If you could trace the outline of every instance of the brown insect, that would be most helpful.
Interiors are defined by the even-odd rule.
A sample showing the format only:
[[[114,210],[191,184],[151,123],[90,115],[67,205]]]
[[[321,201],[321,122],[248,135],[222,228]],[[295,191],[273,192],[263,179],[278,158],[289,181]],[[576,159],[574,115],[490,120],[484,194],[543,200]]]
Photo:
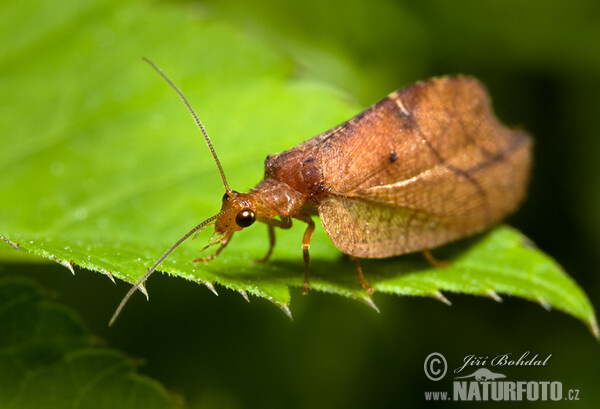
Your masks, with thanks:
[[[219,161],[205,130],[182,93],[154,64],[148,61],[179,94],[192,114],[204,136],[220,172],[225,189],[220,212],[194,228],[170,248],[126,295],[111,320],[112,324],[126,302],[169,254],[186,239],[213,221],[217,239],[208,245],[220,244],[213,254],[194,262],[207,262],[219,255],[230,242],[234,234],[258,221],[268,225],[269,249],[262,262],[270,258],[275,242],[275,227],[288,229],[295,218],[307,224],[302,241],[304,264],[304,293],[309,290],[309,247],[315,227],[312,216],[318,215],[332,242],[353,260],[361,284],[370,294],[373,290],[365,279],[359,264],[359,258],[383,258],[430,249],[483,230],[515,210],[524,197],[530,172],[532,139],[526,132],[504,127],[494,115],[485,89],[476,79],[460,76],[447,76],[420,82],[393,93],[350,120],[283,153],[268,156],[265,162],[265,178],[246,194],[230,190]]]

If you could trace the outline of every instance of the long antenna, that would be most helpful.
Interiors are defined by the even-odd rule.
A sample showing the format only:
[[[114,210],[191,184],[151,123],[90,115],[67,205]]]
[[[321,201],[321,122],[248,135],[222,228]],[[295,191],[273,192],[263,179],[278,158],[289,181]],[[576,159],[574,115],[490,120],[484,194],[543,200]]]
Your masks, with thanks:
[[[215,161],[219,171],[222,178],[223,183],[227,193],[232,193],[232,192],[228,185],[223,169],[214,149],[210,139],[202,123],[186,98],[176,85],[173,83],[168,76],[150,60],[144,57],[143,56],[143,60],[153,67],[167,82],[177,93],[183,101],[186,106],[193,117],[197,125],[201,131],[203,135],[211,153]]]
[[[131,297],[143,284],[148,278],[171,253],[188,238],[211,222],[219,217],[228,211],[224,211],[217,214],[204,221],[195,227],[182,237],[164,253],[144,275],[128,292],[124,297],[109,322],[109,327],[113,324],[128,301]],[[223,169],[214,149],[211,141],[202,123],[186,98],[176,85],[149,59],[143,57],[143,60],[153,67],[178,94],[185,104],[203,135],[220,173],[224,186],[228,194],[231,194],[232,192],[228,185]]]
[[[188,238],[211,222],[219,217],[228,211],[223,211],[199,224],[181,238],[164,253],[144,275],[128,292],[124,297],[109,322],[109,327],[113,324],[123,308],[133,294],[142,286],[145,281],[167,257],[180,245]]]

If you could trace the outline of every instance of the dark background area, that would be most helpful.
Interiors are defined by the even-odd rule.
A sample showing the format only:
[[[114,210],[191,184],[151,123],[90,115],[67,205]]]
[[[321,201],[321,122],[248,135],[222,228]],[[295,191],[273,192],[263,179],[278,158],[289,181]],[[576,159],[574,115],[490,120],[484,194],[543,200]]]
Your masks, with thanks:
[[[450,381],[431,382],[422,371],[425,356],[440,351],[455,369],[466,355],[494,356],[510,352],[515,358],[527,351],[544,357],[552,353],[547,367],[498,369],[511,380],[559,380],[565,389],[579,389],[579,403],[563,402],[555,406],[595,407],[600,398],[600,349],[597,341],[580,322],[566,315],[523,300],[506,297],[501,304],[485,298],[450,294],[451,308],[432,299],[374,295],[381,314],[348,299],[315,293],[303,297],[298,289],[292,295],[293,322],[267,301],[253,298],[249,304],[237,293],[222,289],[218,298],[205,288],[174,278],[155,276],[149,281],[150,304],[137,295],[112,329],[105,324],[129,285],[120,282],[115,286],[103,275],[77,269],[75,277],[62,267],[50,264],[3,264],[1,274],[31,277],[61,302],[77,310],[100,342],[140,359],[140,371],[156,379],[195,408],[282,407],[296,408],[425,407],[424,391],[451,390]],[[298,75],[334,81],[338,87],[358,97],[365,107],[397,88],[433,75],[464,73],[478,77],[489,88],[497,115],[506,123],[525,127],[535,138],[535,163],[528,201],[508,222],[529,236],[541,249],[555,258],[586,292],[597,309],[600,299],[598,243],[600,238],[597,110],[600,104],[600,7],[596,1],[544,2],[503,1],[496,2],[460,1],[385,2],[320,3],[312,0],[294,6],[267,1],[247,8],[237,1],[201,3],[210,11],[245,27],[250,34],[268,37],[285,52],[299,59]],[[352,63],[358,73],[337,76],[326,55]],[[306,45],[318,43],[322,54],[316,57],[303,51]],[[543,407],[545,402],[523,402],[527,407]]]

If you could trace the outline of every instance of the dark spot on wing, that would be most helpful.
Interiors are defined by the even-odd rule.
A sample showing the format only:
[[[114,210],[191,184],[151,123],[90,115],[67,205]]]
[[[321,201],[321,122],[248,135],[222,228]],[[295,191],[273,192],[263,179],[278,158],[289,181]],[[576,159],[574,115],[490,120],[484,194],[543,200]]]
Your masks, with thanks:
[[[412,113],[406,113],[398,107],[398,111],[397,109],[398,114],[402,121],[404,128],[410,131],[414,130],[418,127],[417,123],[416,118]]]
[[[391,152],[388,158],[388,160],[390,163],[394,163],[397,159],[397,154],[394,150],[393,152]]]

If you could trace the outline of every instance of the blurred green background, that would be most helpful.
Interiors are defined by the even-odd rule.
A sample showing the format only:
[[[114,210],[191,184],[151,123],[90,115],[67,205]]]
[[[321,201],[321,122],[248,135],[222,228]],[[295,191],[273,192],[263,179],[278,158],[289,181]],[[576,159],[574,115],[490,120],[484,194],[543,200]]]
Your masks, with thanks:
[[[455,368],[466,355],[494,356],[510,352],[516,357],[526,351],[552,357],[546,367],[498,370],[512,380],[560,380],[565,388],[579,389],[579,403],[561,402],[561,406],[595,407],[600,398],[600,350],[597,342],[580,322],[561,313],[549,312],[530,302],[507,298],[500,304],[487,299],[449,294],[453,307],[428,299],[374,295],[381,315],[353,301],[314,292],[304,298],[298,290],[292,294],[293,322],[266,301],[253,298],[248,305],[238,294],[224,290],[216,297],[204,288],[179,279],[157,276],[148,284],[152,302],[134,298],[115,328],[106,328],[107,318],[129,286],[121,282],[115,286],[102,275],[76,268],[76,276],[55,264],[28,264],[16,261],[0,265],[0,274],[31,277],[60,302],[78,312],[91,332],[108,345],[140,360],[139,371],[161,382],[187,408],[381,408],[426,406],[424,391],[450,389],[450,381],[432,382],[423,373],[424,358],[432,352],[441,352]],[[291,78],[307,78],[332,85],[365,107],[398,88],[430,76],[454,73],[474,75],[489,87],[497,114],[505,123],[523,126],[535,136],[535,163],[529,197],[521,210],[508,221],[559,262],[583,288],[597,308],[600,302],[600,210],[600,141],[596,112],[600,106],[600,3],[593,1],[433,1],[354,1],[252,2],[211,0],[191,3],[148,2],[146,7],[185,7],[189,13],[230,23],[295,62]],[[132,61],[107,61],[119,65],[138,64],[139,51],[131,49]],[[10,60],[1,70],[3,83],[10,82]],[[145,24],[143,11],[129,17],[139,24]],[[169,45],[169,29],[157,40]],[[545,407],[544,402],[524,402],[527,407]],[[11,144],[11,135],[2,134],[2,144]],[[10,38],[2,37],[1,43],[16,48]],[[171,44],[173,54],[178,54],[177,44]]]

